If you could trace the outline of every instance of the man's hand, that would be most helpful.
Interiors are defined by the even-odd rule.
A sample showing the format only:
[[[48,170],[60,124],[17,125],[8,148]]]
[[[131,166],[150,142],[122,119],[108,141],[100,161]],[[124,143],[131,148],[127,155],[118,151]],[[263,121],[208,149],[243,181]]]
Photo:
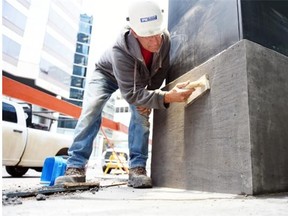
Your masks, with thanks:
[[[189,81],[187,81],[185,82],[176,84],[176,86],[172,89],[166,93],[165,94],[164,99],[164,103],[181,102],[185,102],[189,97],[195,90],[195,88],[185,88],[189,83]]]
[[[151,109],[150,108],[140,107],[142,106],[138,106],[136,107],[139,113],[143,115],[149,116],[151,112]]]

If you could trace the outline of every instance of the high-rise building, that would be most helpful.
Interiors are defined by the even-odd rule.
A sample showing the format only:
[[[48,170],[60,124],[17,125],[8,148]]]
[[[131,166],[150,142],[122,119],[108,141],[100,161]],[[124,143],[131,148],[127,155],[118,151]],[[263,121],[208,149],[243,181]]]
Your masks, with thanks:
[[[93,17],[83,13],[82,0],[2,0],[2,71],[3,75],[42,91],[49,94],[67,101],[81,107],[82,105],[85,84],[88,71],[87,67],[92,29]],[[51,112],[58,119],[58,124],[53,124],[53,130],[61,133],[72,134],[78,120]],[[114,100],[112,99],[107,104],[103,112],[103,117],[113,119],[114,111]],[[94,146],[98,148],[98,143],[103,142],[103,138],[100,134],[96,139]],[[39,112],[50,112],[40,107],[33,105],[33,110]],[[105,129],[105,132],[108,137],[112,137],[113,131]],[[43,118],[34,116],[34,121],[43,122]],[[97,154],[103,150],[101,146]]]
[[[70,88],[69,97],[63,98],[65,100],[78,106],[82,107],[84,93],[84,89],[86,81],[87,71],[88,58],[90,47],[91,36],[92,32],[93,16],[89,16],[85,14],[80,14],[80,20],[78,28],[76,46],[74,53],[73,68],[70,84]],[[70,131],[74,129],[77,123],[77,119],[75,119],[65,116],[60,116],[58,123],[58,128],[64,132]]]
[[[75,0],[70,1],[64,0],[43,0],[39,1],[35,0],[23,0],[19,1],[7,0],[3,0],[2,14],[3,18],[2,38],[3,50],[2,54],[3,62],[3,67],[2,69],[7,76],[13,76],[22,82],[29,80],[29,85],[46,91],[53,95],[64,97],[69,97],[71,76],[73,69],[73,61],[77,38],[78,27],[81,5],[81,1]]]
[[[71,77],[73,69],[73,61],[77,38],[79,18],[81,10],[82,1],[78,0],[43,0],[39,1],[35,0],[20,0],[16,1],[10,0],[2,0],[2,72],[4,76],[28,85],[51,95],[58,97],[69,97]],[[49,120],[34,115],[32,120],[36,123],[46,124]],[[34,112],[50,112],[33,104],[32,108]],[[57,124],[53,123],[51,128],[52,132],[57,130]]]

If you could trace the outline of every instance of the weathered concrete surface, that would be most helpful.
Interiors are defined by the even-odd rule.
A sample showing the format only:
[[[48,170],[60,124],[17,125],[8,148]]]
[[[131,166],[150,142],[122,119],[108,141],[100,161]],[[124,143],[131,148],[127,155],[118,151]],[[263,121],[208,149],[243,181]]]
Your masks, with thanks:
[[[169,110],[155,110],[154,123],[151,172],[154,185],[164,187],[180,188],[204,191],[232,193],[239,194],[256,194],[270,192],[288,191],[288,111],[288,57],[246,40],[242,40],[198,67],[193,69],[164,88],[171,89],[175,83],[188,80],[194,81],[204,74],[209,74],[211,89],[209,93],[200,98],[190,106],[186,107],[182,104],[170,104]]]
[[[276,52],[251,43],[246,44],[248,88],[248,96],[250,128],[250,133],[253,186],[254,193],[288,191],[288,57],[280,54]]]

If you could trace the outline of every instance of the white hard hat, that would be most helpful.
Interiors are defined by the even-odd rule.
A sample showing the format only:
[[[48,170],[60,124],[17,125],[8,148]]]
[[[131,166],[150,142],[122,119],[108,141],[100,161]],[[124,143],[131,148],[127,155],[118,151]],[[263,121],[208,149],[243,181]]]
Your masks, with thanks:
[[[135,33],[141,37],[146,37],[153,36],[159,34],[160,34],[164,31],[163,22],[163,18],[162,11],[157,3],[153,1],[149,0],[143,0],[139,1],[136,1],[129,7],[127,21],[129,21],[129,26],[133,29]]]

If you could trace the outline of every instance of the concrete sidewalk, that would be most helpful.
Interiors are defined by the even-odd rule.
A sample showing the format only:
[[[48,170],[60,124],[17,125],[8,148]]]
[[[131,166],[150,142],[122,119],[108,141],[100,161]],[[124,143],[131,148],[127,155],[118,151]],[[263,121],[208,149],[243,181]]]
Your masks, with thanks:
[[[97,192],[87,191],[53,195],[47,196],[45,201],[36,201],[35,197],[21,199],[22,205],[14,205],[2,206],[2,210],[3,216],[8,215],[27,215],[31,216],[56,215],[66,216],[77,215],[123,215],[127,216],[144,215],[146,216],[151,215],[200,215],[242,216],[252,215],[263,216],[288,216],[288,194],[282,194],[262,196],[257,197],[227,194],[211,193],[165,188],[139,189],[135,189],[125,186],[114,186],[116,187],[102,188]]]
[[[137,190],[124,186],[119,187],[107,188],[99,191],[94,194],[90,192],[86,192],[70,194],[63,196],[50,196],[44,201],[37,201],[31,198],[23,200],[21,205],[9,206],[3,206],[3,215],[29,215],[33,216],[54,215],[108,215],[162,215],[202,215],[245,216],[249,215],[270,216],[287,216],[288,208],[288,204],[287,195],[280,196],[252,197],[247,197],[225,194],[207,193],[192,191],[188,191],[164,188],[158,188]]]
[[[36,197],[24,198],[17,198],[23,204],[2,206],[2,210],[3,216],[24,215],[34,216],[55,215],[67,216],[80,215],[102,215],[100,216],[112,215],[139,216],[143,215],[148,216],[153,215],[182,215],[213,216],[217,215],[224,216],[245,216],[249,215],[256,216],[288,216],[288,193],[260,196],[246,196],[229,194],[213,193],[194,191],[166,188],[136,189],[122,185],[123,186],[103,187],[97,192],[93,191],[80,191],[68,193],[57,194],[46,196],[46,200],[41,201],[37,201]],[[4,175],[2,170],[2,191],[8,189],[21,190],[26,187],[33,188],[42,186],[39,183],[39,176],[27,176],[23,178],[12,178]],[[100,180],[100,185],[104,186],[116,182],[122,182],[127,179],[127,175],[103,175],[99,178],[100,172],[97,172],[98,180]],[[91,170],[90,180],[95,179],[95,171]]]

